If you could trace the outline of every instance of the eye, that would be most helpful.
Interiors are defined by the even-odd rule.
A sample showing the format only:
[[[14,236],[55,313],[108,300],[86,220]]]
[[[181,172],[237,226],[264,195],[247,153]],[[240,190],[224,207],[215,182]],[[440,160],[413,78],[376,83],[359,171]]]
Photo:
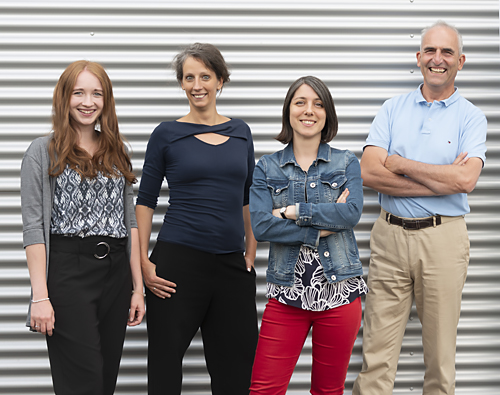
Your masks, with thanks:
[[[194,78],[191,76],[185,76],[185,80],[190,81]]]
[[[316,101],[315,106],[319,108],[323,108],[324,107],[322,102],[317,102]]]
[[[74,90],[73,95],[77,96],[82,95],[82,92],[80,91],[75,91]]]
[[[210,75],[205,75],[201,78],[203,78],[203,80],[209,80],[210,79]]]
[[[103,94],[100,92],[94,92],[94,96],[99,97],[103,97]]]
[[[298,100],[300,101],[297,101],[293,104],[300,106],[300,105],[304,105],[304,101],[302,100]]]

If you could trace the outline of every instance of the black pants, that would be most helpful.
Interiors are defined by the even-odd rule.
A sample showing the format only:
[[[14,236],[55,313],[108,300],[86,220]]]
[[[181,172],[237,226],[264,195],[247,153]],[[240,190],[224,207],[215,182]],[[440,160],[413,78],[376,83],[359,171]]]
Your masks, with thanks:
[[[55,327],[53,336],[47,336],[47,340],[54,390],[57,395],[110,395],[114,393],[122,351],[130,304],[132,284],[130,265],[126,252],[127,239],[93,236],[85,238],[56,236],[52,235],[51,239],[48,281],[48,291],[55,314]]]
[[[251,374],[258,334],[255,300],[255,270],[250,273],[246,270],[245,261],[241,253],[222,254],[218,255],[204,252],[180,245],[158,241],[151,256],[151,261],[156,263],[156,274],[177,284],[176,292],[171,298],[161,299],[147,290],[148,366],[148,395],[181,395],[182,377],[182,360],[191,341],[199,328],[201,329],[207,368],[211,378],[212,395],[249,395]]]

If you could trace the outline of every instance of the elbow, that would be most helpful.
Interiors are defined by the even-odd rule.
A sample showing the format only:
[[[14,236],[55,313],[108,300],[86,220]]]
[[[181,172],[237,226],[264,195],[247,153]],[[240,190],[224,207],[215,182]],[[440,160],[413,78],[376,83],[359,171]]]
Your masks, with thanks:
[[[475,188],[477,182],[478,181],[474,179],[471,179],[467,180],[462,180],[456,184],[456,187],[457,193],[471,193]]]
[[[369,188],[375,189],[374,187],[376,182],[374,178],[370,172],[362,167],[361,166],[361,171],[362,185],[366,187],[371,187]]]

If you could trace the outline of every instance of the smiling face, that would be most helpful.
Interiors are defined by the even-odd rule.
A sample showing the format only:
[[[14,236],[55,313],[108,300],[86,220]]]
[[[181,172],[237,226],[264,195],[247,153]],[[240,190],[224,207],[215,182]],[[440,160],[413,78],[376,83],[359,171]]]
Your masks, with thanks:
[[[424,79],[424,86],[422,90],[423,95],[428,101],[445,99],[451,96],[454,91],[454,82],[458,71],[461,70],[465,61],[465,55],[459,53],[459,46],[457,34],[452,29],[442,26],[438,26],[429,30],[425,35],[422,42],[421,51],[417,52],[417,64],[420,68]]]
[[[308,84],[302,84],[296,91],[290,103],[290,124],[293,130],[293,139],[295,142],[302,139],[318,139],[318,145],[321,139],[321,134],[326,122],[326,112],[323,103],[316,92]]]
[[[83,70],[78,76],[70,99],[70,117],[75,128],[80,131],[85,131],[86,129],[93,130],[96,122],[100,115],[101,115],[104,103],[103,96],[103,88],[98,78],[93,74],[87,70]]]
[[[190,104],[191,110],[203,110],[211,108],[215,109],[216,97],[217,91],[222,88],[222,80],[218,80],[215,72],[207,68],[205,64],[199,60],[193,57],[188,57],[183,64],[183,74],[181,86],[185,91]]]

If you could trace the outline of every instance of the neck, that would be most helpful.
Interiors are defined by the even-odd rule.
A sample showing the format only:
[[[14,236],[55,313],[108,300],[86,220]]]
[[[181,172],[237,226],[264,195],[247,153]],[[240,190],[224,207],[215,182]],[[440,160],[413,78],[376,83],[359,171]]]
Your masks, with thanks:
[[[185,116],[179,119],[179,121],[199,124],[210,125],[214,125],[222,123],[227,121],[229,119],[219,114],[218,114],[215,108],[211,109],[204,110],[196,109],[191,108],[190,112]]]
[[[454,86],[438,89],[434,89],[426,84],[424,84],[421,89],[422,94],[426,101],[429,102],[439,101],[447,99],[455,92]]]
[[[320,139],[301,139],[300,137],[294,136],[293,143],[293,150],[295,158],[297,162],[302,169],[307,172],[312,163],[316,160],[320,143]]]
[[[87,151],[92,157],[97,148],[97,143],[98,137],[95,132],[93,125],[90,129],[90,127],[78,130],[79,139],[78,142],[78,146]]]

